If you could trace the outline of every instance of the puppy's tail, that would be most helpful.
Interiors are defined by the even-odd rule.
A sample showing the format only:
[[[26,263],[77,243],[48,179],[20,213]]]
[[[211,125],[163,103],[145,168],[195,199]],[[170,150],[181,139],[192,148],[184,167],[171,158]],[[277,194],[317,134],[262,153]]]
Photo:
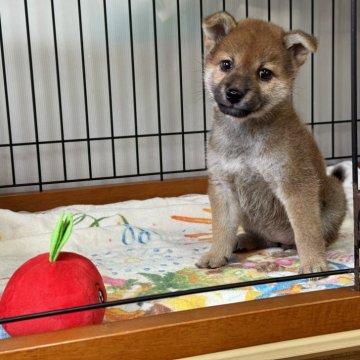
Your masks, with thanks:
[[[340,165],[336,165],[331,171],[330,176],[332,176],[336,178],[342,183],[345,181],[346,175],[346,171],[344,167]]]

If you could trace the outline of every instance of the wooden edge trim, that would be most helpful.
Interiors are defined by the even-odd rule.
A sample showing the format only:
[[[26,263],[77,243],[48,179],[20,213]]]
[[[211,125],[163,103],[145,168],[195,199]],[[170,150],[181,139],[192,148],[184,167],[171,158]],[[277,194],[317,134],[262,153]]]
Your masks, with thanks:
[[[0,341],[0,359],[17,360],[54,358],[59,359],[122,359],[155,360],[180,358],[287,340],[352,330],[360,328],[360,294],[349,288],[340,288],[280,297],[219,306],[153,316],[95,326],[72,329],[62,331],[16,338]]]
[[[129,200],[141,200],[154,197],[167,197],[178,196],[188,194],[205,194],[207,190],[207,177],[192,177],[190,178],[185,178],[160,181],[153,181],[106,185],[46,191],[40,192],[31,192],[6,195],[0,195],[0,208],[16,211],[41,211],[51,209],[57,207],[78,204],[91,204],[96,205]]]
[[[322,359],[327,356],[360,351],[360,330],[347,331],[292,340],[283,341],[274,343],[266,344],[214,353],[210,355],[208,354],[184,358],[182,360],[215,360],[233,360],[238,359],[255,360],[292,359],[290,360],[317,359],[320,355]],[[360,352],[357,358],[360,358]]]

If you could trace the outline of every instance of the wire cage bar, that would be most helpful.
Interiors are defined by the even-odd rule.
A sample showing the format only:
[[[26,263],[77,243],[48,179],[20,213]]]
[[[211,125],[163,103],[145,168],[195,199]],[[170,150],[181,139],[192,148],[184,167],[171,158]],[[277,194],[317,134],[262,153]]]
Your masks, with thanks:
[[[359,216],[360,212],[359,201],[360,194],[358,184],[358,145],[357,122],[357,0],[352,0],[351,5],[351,71],[352,75],[351,80],[351,105],[352,127],[352,153],[353,175],[353,187],[354,209],[354,287],[356,291],[360,291],[359,266],[359,244],[360,239],[359,226]]]
[[[0,137],[0,158],[4,171],[0,173],[0,193],[30,190],[41,191],[61,186],[76,186],[143,179],[166,179],[170,177],[206,174],[206,161],[205,152],[208,131],[211,125],[211,105],[207,98],[202,76],[202,59],[205,53],[200,21],[208,14],[217,10],[235,11],[246,17],[259,15],[272,22],[280,19],[289,30],[301,26],[302,10],[309,14],[308,31],[314,34],[321,33],[317,22],[324,5],[330,15],[327,23],[331,33],[327,41],[330,50],[326,54],[312,55],[308,66],[304,72],[294,99],[329,162],[345,159],[353,159],[354,211],[354,268],[320,273],[260,280],[249,283],[236,283],[116,301],[106,303],[0,320],[0,324],[37,317],[139,302],[203,292],[260,284],[355,272],[355,289],[359,291],[359,219],[360,201],[357,170],[358,157],[357,60],[357,0],[347,2],[351,11],[351,29],[347,32],[351,54],[342,61],[337,54],[344,40],[337,34],[337,27],[345,25],[338,20],[339,1],[304,2],[300,0],[288,0],[284,16],[283,3],[276,0],[256,1],[257,6],[247,0],[198,1],[176,0],[166,2],[151,0],[128,1],[115,4],[110,0],[88,2],[97,5],[97,29],[102,36],[93,33],[89,24],[94,14],[83,0],[73,0],[72,34],[75,51],[78,57],[76,79],[64,75],[68,70],[64,61],[64,27],[67,23],[60,14],[61,1],[45,0],[51,38],[45,46],[47,59],[52,59],[52,77],[46,85],[50,90],[51,113],[56,117],[49,122],[56,123],[57,131],[42,131],[45,116],[39,111],[44,90],[39,85],[43,80],[38,72],[39,50],[38,37],[35,33],[33,3],[27,0],[16,2],[24,16],[22,45],[26,48],[26,93],[30,100],[27,104],[27,129],[18,131],[20,115],[15,111],[14,104],[24,91],[12,86],[10,78],[14,79],[14,69],[10,35],[11,20],[4,25],[5,14],[0,15],[0,53],[1,59],[0,104],[4,104],[0,117],[0,129],[6,129]],[[19,153],[23,155],[29,148],[34,156],[31,162],[37,171],[27,173],[18,165]],[[324,56],[329,63],[330,81],[322,88],[316,73]],[[351,113],[337,104],[339,82],[351,101]],[[103,78],[98,82],[94,81],[92,57],[99,57]],[[118,14],[119,10],[125,20],[120,29],[126,33],[114,39],[113,31],[119,29],[114,21]],[[93,104],[97,94],[93,82],[102,89],[100,110]],[[53,175],[46,170],[48,156],[58,167]],[[351,70],[343,79],[336,75],[351,63]],[[151,54],[146,58],[137,45],[138,40]],[[121,115],[118,104],[126,105],[127,122]],[[126,51],[125,60],[119,55],[117,39]],[[310,106],[304,110],[300,99],[305,93]],[[89,38],[100,46],[93,52],[89,51]],[[69,164],[72,156],[76,156],[79,171]],[[144,66],[151,71],[151,76],[138,75]],[[70,96],[75,96],[76,111],[71,112]],[[143,95],[151,97],[151,106],[144,102]],[[74,125],[73,121],[79,113],[82,122]],[[196,35],[189,35],[187,17],[191,23],[190,30]],[[193,85],[197,94],[187,95]],[[94,126],[94,114],[101,114]],[[57,153],[51,158],[51,149],[57,149]],[[11,12],[0,4],[0,11]],[[123,76],[125,85],[121,87],[118,83],[123,81],[119,74]],[[325,116],[321,115],[324,107],[328,108]],[[163,48],[172,45],[169,53]],[[99,144],[105,148],[97,153]],[[105,123],[108,131],[101,131]],[[72,123],[72,132],[66,129]],[[131,158],[130,164],[126,162],[126,157]],[[102,173],[103,165],[108,168]],[[42,149],[50,149],[50,154]]]

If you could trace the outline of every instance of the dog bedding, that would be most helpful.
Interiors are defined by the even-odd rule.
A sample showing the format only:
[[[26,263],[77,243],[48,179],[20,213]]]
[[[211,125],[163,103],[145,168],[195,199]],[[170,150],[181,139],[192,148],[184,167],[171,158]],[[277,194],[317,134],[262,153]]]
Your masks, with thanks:
[[[215,285],[293,275],[298,274],[299,260],[295,250],[284,250],[280,248],[272,248],[234,254],[228,266],[217,269],[199,269],[194,265],[201,255],[209,249],[211,238],[211,211],[207,195],[188,195],[174,198],[157,198],[141,201],[129,201],[99,206],[79,205],[69,206],[38,213],[17,213],[7,210],[0,210],[0,295],[12,274],[20,265],[33,256],[48,251],[50,234],[62,210],[74,213],[75,224],[72,236],[64,247],[64,251],[73,251],[88,257],[98,268],[103,277],[108,294],[108,301]],[[353,285],[353,274],[343,274],[320,279],[296,280],[244,287],[235,289],[209,292],[106,308],[105,321],[114,321],[162,313],[297,293]],[[344,183],[348,200],[348,211],[340,233],[339,239],[327,249],[327,254],[330,270],[343,269],[353,267],[353,239],[351,162],[343,162],[346,172],[346,179]],[[0,327],[0,338],[5,338],[8,334]]]

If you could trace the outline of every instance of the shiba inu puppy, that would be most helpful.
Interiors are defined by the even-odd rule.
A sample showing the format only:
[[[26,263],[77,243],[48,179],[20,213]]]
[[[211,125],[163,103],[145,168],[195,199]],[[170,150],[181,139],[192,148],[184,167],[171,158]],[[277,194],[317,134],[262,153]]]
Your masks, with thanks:
[[[205,85],[214,103],[214,120],[208,143],[209,193],[213,216],[213,241],[210,251],[199,260],[197,266],[203,268],[216,268],[227,264],[233,252],[237,250],[249,250],[281,243],[287,246],[295,244],[300,258],[300,273],[319,272],[328,270],[324,247],[336,239],[346,211],[346,200],[341,181],[344,174],[339,166],[330,177],[326,175],[325,163],[313,138],[294,110],[292,102],[292,91],[295,78],[299,68],[305,61],[309,53],[316,52],[317,40],[312,36],[299,30],[287,32],[275,24],[255,19],[245,19],[238,23],[225,11],[207,17],[202,24],[208,52],[205,61]],[[245,233],[237,236],[238,225],[243,227]]]

